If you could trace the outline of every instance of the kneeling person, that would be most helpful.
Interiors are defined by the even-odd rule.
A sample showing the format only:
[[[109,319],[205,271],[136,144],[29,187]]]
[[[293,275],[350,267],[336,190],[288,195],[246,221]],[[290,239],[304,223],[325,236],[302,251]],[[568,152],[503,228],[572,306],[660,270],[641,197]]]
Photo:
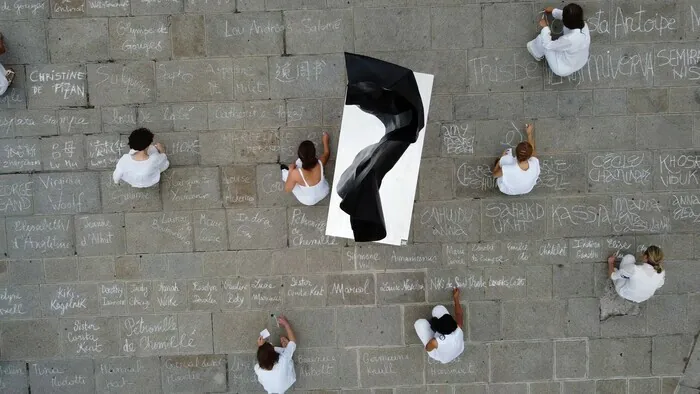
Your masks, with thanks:
[[[448,363],[461,355],[464,350],[464,334],[462,329],[463,321],[463,313],[459,298],[460,292],[458,288],[453,289],[453,296],[455,307],[455,314],[456,320],[449,313],[445,306],[439,305],[433,308],[432,313],[432,317],[430,320],[420,319],[415,322],[414,327],[419,338],[424,345],[429,357],[430,357],[444,364]]]
[[[257,363],[254,368],[259,381],[268,394],[282,394],[292,386],[296,381],[296,375],[292,357],[296,349],[296,337],[288,321],[285,317],[281,316],[278,319],[279,324],[285,328],[288,337],[280,337],[281,347],[276,347],[271,344],[261,337],[258,338]]]

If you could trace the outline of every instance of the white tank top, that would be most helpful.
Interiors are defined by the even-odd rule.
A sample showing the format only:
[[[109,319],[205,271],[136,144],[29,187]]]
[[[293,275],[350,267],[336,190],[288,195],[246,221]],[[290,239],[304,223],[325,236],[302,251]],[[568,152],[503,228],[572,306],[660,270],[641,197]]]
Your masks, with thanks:
[[[324,168],[322,163],[319,159],[318,163],[321,167],[321,179],[319,183],[313,186],[309,186],[307,181],[305,179],[302,170],[302,164],[299,158],[296,162],[297,168],[305,185],[306,186],[296,185],[293,191],[293,193],[300,203],[307,205],[314,205],[326,197],[330,193],[330,188],[324,176]]]

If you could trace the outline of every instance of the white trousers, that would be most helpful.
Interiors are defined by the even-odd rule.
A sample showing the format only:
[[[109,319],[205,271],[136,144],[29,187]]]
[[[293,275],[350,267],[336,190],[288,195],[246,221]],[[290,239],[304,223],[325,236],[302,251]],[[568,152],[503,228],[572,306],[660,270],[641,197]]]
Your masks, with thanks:
[[[546,51],[544,47],[543,42],[541,35],[538,34],[536,38],[530,41],[531,48],[533,53],[536,57],[541,58],[545,56],[546,55]]]
[[[414,324],[414,328],[419,338],[425,347],[428,342],[434,338],[435,332],[431,329],[429,321],[425,319],[418,319]],[[432,316],[438,318],[444,315],[449,313],[446,307],[442,305],[438,305],[433,308],[432,312]]]
[[[4,94],[8,88],[9,86],[9,82],[5,76],[6,71],[4,67],[0,63],[0,96]]]

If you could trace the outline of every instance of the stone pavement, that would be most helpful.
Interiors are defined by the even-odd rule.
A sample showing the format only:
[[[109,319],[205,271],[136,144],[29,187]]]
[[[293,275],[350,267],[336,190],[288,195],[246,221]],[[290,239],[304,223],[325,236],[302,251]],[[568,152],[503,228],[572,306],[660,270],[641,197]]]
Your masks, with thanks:
[[[558,78],[530,58],[523,45],[533,37],[541,2],[449,0],[0,0],[0,26],[9,50],[0,61],[18,72],[14,85],[0,100],[0,254],[0,347],[0,392],[58,393],[260,392],[252,370],[257,333],[265,326],[279,333],[271,314],[286,313],[299,334],[296,392],[363,394],[526,394],[671,394],[678,385],[700,323],[700,1],[606,0],[582,1],[594,39],[588,67],[568,78]],[[283,193],[277,160],[290,161],[299,142],[328,131],[337,142],[344,91],[344,50],[371,55],[436,75],[409,245],[402,248],[360,244],[323,236],[328,202],[305,208]],[[648,244],[660,244],[668,256],[666,285],[635,314],[599,320],[599,300],[606,286],[606,256],[617,251],[641,252]],[[411,325],[437,302],[448,302],[452,285],[462,287],[468,350],[454,363],[440,366],[425,356]],[[126,148],[125,137],[137,126],[150,127],[167,148],[172,166],[157,189],[137,190],[111,183],[111,170]],[[542,173],[538,187],[527,197],[507,198],[496,193],[488,168],[498,153],[523,139],[522,124],[533,118]]]

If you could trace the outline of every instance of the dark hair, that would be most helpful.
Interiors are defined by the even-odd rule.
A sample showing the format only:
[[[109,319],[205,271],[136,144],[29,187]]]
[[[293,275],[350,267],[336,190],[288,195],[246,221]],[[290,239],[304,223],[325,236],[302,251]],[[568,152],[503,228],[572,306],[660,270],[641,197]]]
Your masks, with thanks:
[[[316,149],[314,143],[308,140],[304,140],[299,146],[298,151],[298,156],[302,163],[302,169],[310,170],[314,168],[318,160],[316,157]]]
[[[450,334],[455,331],[458,327],[457,323],[453,317],[449,314],[445,314],[439,318],[432,317],[429,322],[432,330],[442,335],[446,335]]]
[[[583,12],[582,8],[578,5],[574,3],[570,3],[563,8],[563,15],[562,17],[564,26],[570,29],[583,29],[585,24],[583,16]]]
[[[146,128],[140,128],[135,130],[130,134],[128,142],[130,148],[137,151],[141,151],[148,148],[153,142],[154,136],[150,130]]]
[[[264,344],[258,347],[257,354],[257,360],[260,367],[265,370],[271,370],[278,361],[279,359],[279,354],[275,351],[274,346],[269,343],[270,342],[265,342]]]
[[[523,141],[518,144],[515,151],[515,155],[518,161],[519,162],[526,161],[532,156],[533,152],[533,148],[531,144],[527,141]]]

